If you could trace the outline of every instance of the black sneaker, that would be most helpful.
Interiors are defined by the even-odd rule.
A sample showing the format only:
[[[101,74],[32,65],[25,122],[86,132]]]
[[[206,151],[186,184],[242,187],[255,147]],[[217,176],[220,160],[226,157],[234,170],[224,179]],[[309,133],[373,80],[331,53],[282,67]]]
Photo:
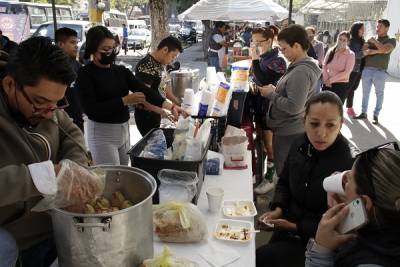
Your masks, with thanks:
[[[373,120],[372,123],[376,125],[379,124],[378,117],[379,116],[373,116]]]
[[[367,119],[367,114],[365,113],[361,113],[361,114],[355,117],[355,119]]]

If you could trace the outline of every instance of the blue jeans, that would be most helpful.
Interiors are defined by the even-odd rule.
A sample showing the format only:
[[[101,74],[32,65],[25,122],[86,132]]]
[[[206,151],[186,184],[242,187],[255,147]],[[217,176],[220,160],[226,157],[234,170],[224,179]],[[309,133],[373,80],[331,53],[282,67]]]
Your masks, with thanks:
[[[208,56],[208,66],[213,66],[215,67],[217,72],[221,71],[219,60],[219,57],[217,56]]]
[[[375,88],[376,100],[376,104],[374,112],[374,116],[379,116],[380,111],[381,111],[384,98],[384,92],[386,77],[386,71],[379,69],[370,67],[366,67],[362,73],[362,86],[363,90],[362,105],[362,113],[367,113],[368,107],[369,98],[372,86],[373,84]]]
[[[16,263],[18,256],[18,248],[15,240],[10,233],[2,228],[0,228],[0,267],[14,267]]]

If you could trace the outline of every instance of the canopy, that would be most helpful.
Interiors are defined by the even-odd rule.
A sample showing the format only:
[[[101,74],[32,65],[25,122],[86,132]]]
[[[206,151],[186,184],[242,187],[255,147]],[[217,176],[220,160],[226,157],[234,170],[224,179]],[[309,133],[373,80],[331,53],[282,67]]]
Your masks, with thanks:
[[[179,20],[202,20],[225,21],[239,21],[258,20],[269,21],[286,18],[288,17],[288,10],[271,0],[201,0],[178,16]]]

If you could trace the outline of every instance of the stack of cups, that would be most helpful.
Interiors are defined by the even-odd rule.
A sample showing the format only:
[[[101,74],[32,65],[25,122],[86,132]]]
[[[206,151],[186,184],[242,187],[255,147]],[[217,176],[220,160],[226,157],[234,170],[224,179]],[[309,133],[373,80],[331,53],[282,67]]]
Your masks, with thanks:
[[[207,189],[206,193],[208,201],[209,206],[209,210],[212,212],[218,212],[220,209],[224,195],[224,191],[222,188],[218,187],[211,187]]]
[[[207,84],[209,89],[212,90],[213,90],[213,88],[218,86],[219,83],[218,78],[215,67],[207,67],[206,78]]]
[[[183,100],[182,107],[184,111],[191,115],[193,112],[194,95],[194,91],[193,89],[187,88],[185,91]]]

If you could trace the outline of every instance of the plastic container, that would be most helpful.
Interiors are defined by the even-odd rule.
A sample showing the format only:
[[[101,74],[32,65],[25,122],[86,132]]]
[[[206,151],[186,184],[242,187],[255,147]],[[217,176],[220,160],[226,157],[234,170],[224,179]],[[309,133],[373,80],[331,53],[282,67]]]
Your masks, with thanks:
[[[168,169],[162,169],[158,174],[158,178],[160,182],[159,191],[159,196],[161,204],[171,201],[191,202],[194,197],[197,193],[197,184],[199,180],[196,172],[190,172],[180,171]]]
[[[193,203],[197,203],[198,196],[203,183],[206,170],[206,159],[207,152],[211,142],[212,137],[211,133],[205,149],[202,152],[201,160],[197,161],[186,161],[164,160],[153,159],[140,157],[140,155],[146,145],[151,133],[159,129],[152,129],[149,133],[144,136],[141,140],[128,151],[131,161],[131,165],[146,171],[152,175],[156,179],[158,186],[160,183],[158,176],[158,172],[163,169],[171,169],[183,171],[188,171],[197,173],[199,181],[197,185],[197,193],[192,201]],[[161,129],[166,137],[167,147],[169,148],[172,146],[174,133],[174,129]],[[159,203],[159,194],[157,190],[153,198],[153,203],[155,204]]]
[[[247,95],[247,92],[232,92],[232,95],[227,115],[227,124],[240,128],[242,124],[243,113],[246,99]]]

